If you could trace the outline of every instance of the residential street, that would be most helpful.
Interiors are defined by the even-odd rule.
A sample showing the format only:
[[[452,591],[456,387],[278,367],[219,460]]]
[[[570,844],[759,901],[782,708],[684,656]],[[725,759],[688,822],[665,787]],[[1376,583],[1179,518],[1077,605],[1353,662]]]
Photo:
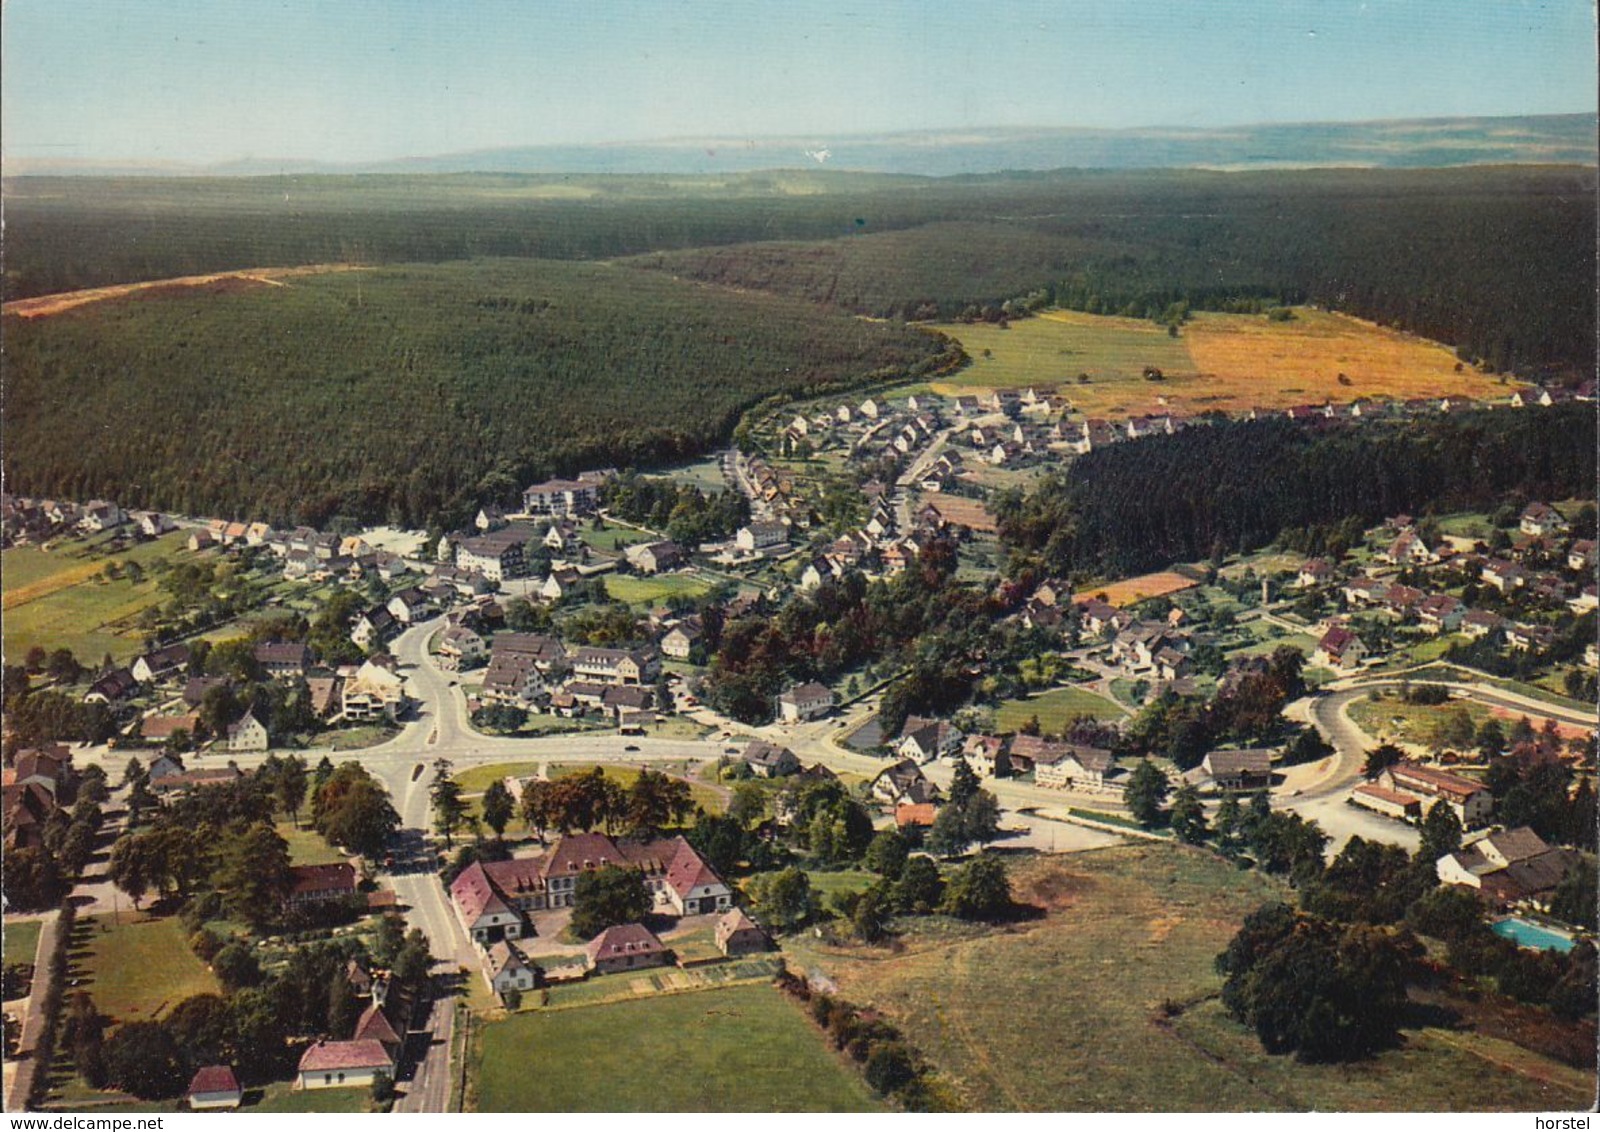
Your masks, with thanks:
[[[847,748],[839,741],[876,712],[876,698],[859,702],[849,716],[795,724],[776,723],[752,728],[734,723],[701,706],[688,714],[719,730],[701,740],[581,734],[518,738],[486,736],[473,731],[456,676],[436,668],[426,653],[427,643],[444,622],[440,617],[407,630],[392,645],[417,706],[400,734],[384,745],[345,754],[314,749],[302,753],[313,762],[322,756],[357,760],[386,785],[402,818],[394,872],[386,878],[405,908],[408,923],[428,935],[436,960],[435,975],[477,977],[477,956],[458,923],[436,873],[428,843],[431,763],[445,757],[458,769],[501,762],[713,762],[754,735],[789,747],[806,763],[819,762],[835,770],[871,777],[884,767],[885,761]],[[1319,763],[1289,768],[1274,803],[1316,820],[1330,836],[1329,854],[1336,853],[1352,835],[1415,849],[1415,829],[1349,805],[1345,799],[1360,775],[1366,751],[1375,743],[1349,720],[1346,708],[1374,688],[1399,686],[1399,676],[1340,682],[1321,695],[1291,706],[1291,711],[1317,727],[1335,748],[1335,755]],[[1124,841],[1120,834],[1076,824],[1069,807],[1120,810],[1120,792],[1064,792],[1015,781],[986,782],[1001,804],[1004,845],[1067,853]],[[443,1111],[449,1100],[451,1079],[449,1057],[455,999],[434,1003],[427,1024],[427,1051],[397,1106],[397,1111]],[[1574,723],[1593,723],[1593,717],[1484,685],[1449,684],[1459,695],[1495,706]],[[104,876],[103,855],[77,892],[90,898],[85,913],[109,911],[123,899]],[[113,782],[120,780],[124,756],[98,748],[80,753],[81,762],[104,761]],[[948,765],[933,762],[923,769],[930,779],[947,788],[954,771]],[[257,765],[265,755],[232,755],[241,766]],[[197,766],[214,765],[228,757],[220,752],[195,761]],[[122,816],[112,803],[113,822]]]

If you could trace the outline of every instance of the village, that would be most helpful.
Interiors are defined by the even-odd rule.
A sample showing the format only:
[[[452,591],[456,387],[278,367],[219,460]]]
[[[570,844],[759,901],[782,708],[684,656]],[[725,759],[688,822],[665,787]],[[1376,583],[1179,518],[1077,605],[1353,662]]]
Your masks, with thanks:
[[[510,1013],[771,980],[783,970],[787,934],[825,911],[857,917],[865,878],[833,900],[775,897],[780,862],[822,878],[883,843],[936,862],[934,889],[953,886],[973,850],[1056,852],[1140,838],[1201,841],[1237,828],[1243,803],[1319,826],[1316,860],[1363,841],[1420,852],[1447,810],[1456,834],[1434,864],[1438,883],[1472,892],[1496,936],[1565,953],[1586,933],[1557,915],[1580,849],[1532,830],[1525,785],[1493,770],[1503,764],[1559,767],[1560,804],[1593,796],[1593,713],[1572,706],[1594,696],[1595,518],[1592,501],[1537,501],[1498,515],[1396,516],[1333,551],[1281,548],[1083,588],[1056,577],[997,587],[1001,626],[1026,642],[1027,658],[989,693],[949,714],[880,718],[894,670],[789,681],[754,720],[719,710],[711,680],[720,644],[734,628],[859,579],[879,584],[907,575],[923,555],[953,546],[960,578],[986,576],[996,531],[982,496],[1095,448],[1207,423],[1164,416],[1074,422],[1065,396],[1030,391],[948,399],[922,394],[791,416],[770,456],[724,453],[711,478],[746,506],[728,537],[682,543],[608,506],[639,480],[610,468],[528,485],[516,511],[485,504],[463,531],[329,533],[7,496],[2,503],[8,547],[99,545],[105,559],[145,544],[172,548],[152,570],[184,584],[131,660],[92,667],[39,648],[29,682],[71,690],[99,741],[84,755],[98,785],[139,759],[138,789],[159,809],[243,789],[280,758],[365,761],[444,843],[291,865],[281,914],[316,911],[369,934],[396,912],[454,950],[495,1010]],[[407,1049],[407,1035],[431,1009],[419,986],[369,964],[350,972],[366,1003],[348,1034],[318,1036],[299,1056],[295,1089],[383,1088],[450,1072]],[[4,809],[6,850],[50,854],[83,811],[71,747],[9,744]],[[667,781],[708,793],[673,823],[614,834],[622,812],[570,811],[547,838],[540,807],[589,768],[605,768],[615,806],[663,758]],[[191,1108],[231,1107],[243,1093],[233,1065],[205,1065],[188,1086]],[[1458,402],[1288,410],[1293,421],[1459,411]],[[727,833],[739,848],[715,865],[704,851],[731,796],[761,820]],[[455,853],[439,807],[468,783],[475,849]],[[574,925],[575,907],[600,901],[600,877],[642,894],[625,912]],[[825,850],[810,818],[820,805],[857,831]],[[1192,740],[1159,738],[1196,712],[1216,719]],[[424,797],[407,786],[412,763],[443,762]],[[839,453],[857,481],[807,470],[820,454]],[[508,799],[491,842],[481,832],[491,793]],[[441,743],[435,721],[455,703],[463,728]],[[1513,393],[1508,410],[1556,402],[1557,393]],[[505,839],[506,816],[519,815],[533,836]],[[245,595],[219,605],[211,578]]]

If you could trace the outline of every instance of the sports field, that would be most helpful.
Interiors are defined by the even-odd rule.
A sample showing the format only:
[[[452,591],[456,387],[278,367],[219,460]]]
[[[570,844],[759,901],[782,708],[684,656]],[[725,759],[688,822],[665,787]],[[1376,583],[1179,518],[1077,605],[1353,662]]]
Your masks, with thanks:
[[[1005,331],[991,324],[942,324],[937,328],[961,342],[973,363],[949,380],[935,385],[936,391],[950,394],[1001,388],[1057,389],[1084,416],[1116,418],[1170,411],[1189,414],[1352,401],[1364,398],[1401,400],[1441,395],[1505,399],[1511,391],[1496,379],[1459,364],[1448,347],[1344,315],[1297,307],[1291,320],[1277,323],[1262,316],[1198,312],[1173,339],[1164,328],[1148,321],[1055,311],[1012,323]],[[1164,379],[1150,382],[1142,375],[1148,366],[1161,370]]]
[[[485,1026],[474,1053],[477,1112],[675,1111],[680,1112],[869,1112],[883,1109],[857,1072],[832,1052],[801,1010],[769,985],[760,984],[653,997],[636,1001],[521,1014]]]

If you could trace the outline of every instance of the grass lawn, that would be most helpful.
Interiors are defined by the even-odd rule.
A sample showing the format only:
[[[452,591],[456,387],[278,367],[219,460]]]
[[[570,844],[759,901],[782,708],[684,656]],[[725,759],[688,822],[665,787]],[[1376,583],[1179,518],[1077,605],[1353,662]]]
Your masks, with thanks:
[[[1295,634],[1284,632],[1280,627],[1262,624],[1269,632],[1254,643],[1228,652],[1229,658],[1262,655],[1269,655],[1285,645],[1298,649],[1308,658],[1314,653],[1319,642],[1319,638],[1308,634]],[[1277,636],[1270,635],[1272,631],[1278,632]]]
[[[843,998],[884,1011],[941,1072],[965,1107],[981,1111],[1074,1111],[1357,1110],[1463,1108],[1544,1110],[1588,1106],[1594,1078],[1525,1051],[1489,1060],[1486,1046],[1469,1056],[1449,1045],[1478,1046],[1475,1036],[1430,1030],[1408,1031],[1405,1047],[1356,1066],[1310,1066],[1262,1054],[1253,1034],[1228,1020],[1210,999],[1221,987],[1213,963],[1245,915],[1265,901],[1287,896],[1277,882],[1254,872],[1241,872],[1208,853],[1174,845],[1141,844],[1020,862],[1012,870],[1018,896],[1047,910],[1043,920],[963,939],[911,920],[893,957],[880,948],[830,946],[805,936],[786,941],[793,969],[820,968],[839,983]],[[1173,1022],[1161,1008],[1168,1001],[1191,1007]]]
[[[143,640],[130,621],[146,608],[159,603],[164,595],[150,576],[137,583],[124,579],[108,582],[90,580],[112,562],[136,562],[145,567],[158,556],[173,559],[194,557],[183,548],[184,535],[176,531],[154,541],[107,554],[82,555],[84,544],[70,543],[50,552],[32,546],[11,548],[0,553],[0,572],[5,576],[3,646],[7,655],[20,657],[32,646],[71,648],[80,659],[91,664],[108,652],[120,661],[137,654]],[[106,541],[99,538],[91,545],[97,549]]]
[[[812,888],[825,902],[835,894],[860,892],[866,890],[879,878],[876,874],[865,871],[846,870],[838,871],[827,871],[806,869]]]
[[[1469,512],[1439,518],[1438,523],[1440,532],[1447,536],[1487,540],[1494,529],[1487,514],[1479,512]]]
[[[246,1113],[370,1113],[370,1090],[365,1087],[295,1090],[289,1082],[274,1082],[262,1090],[248,1090],[245,1095],[245,1102],[239,1111]]]
[[[8,966],[19,964],[33,964],[36,956],[38,940],[41,930],[41,922],[36,920],[5,920],[3,928],[3,964]]]
[[[662,738],[699,740],[711,733],[713,729],[707,725],[701,724],[682,716],[669,716],[646,729],[648,736],[654,738]]]
[[[594,530],[585,525],[580,528],[580,536],[592,549],[609,553],[619,552],[624,547],[652,540],[652,536],[633,528],[614,525],[609,525],[603,530]]]
[[[276,823],[276,830],[288,844],[293,865],[312,865],[344,862],[348,859],[326,843],[320,834],[309,828],[295,828],[291,821],[280,821]]]
[[[521,778],[535,775],[542,764],[538,762],[518,762],[486,765],[474,767],[457,772],[454,777],[461,788],[463,795],[471,796],[480,795],[486,790],[489,784],[509,776]]]
[[[1128,708],[1139,708],[1142,702],[1134,697],[1134,690],[1137,682],[1133,679],[1124,677],[1117,677],[1112,680],[1109,686],[1113,696],[1121,703]]]
[[[1349,717],[1361,730],[1377,739],[1402,741],[1431,746],[1436,731],[1447,717],[1464,708],[1476,726],[1480,726],[1491,714],[1487,706],[1471,701],[1452,699],[1441,705],[1407,704],[1396,697],[1385,696],[1377,702],[1366,699],[1355,700],[1348,707]]]
[[[837,1058],[798,1008],[769,985],[749,985],[560,1011],[521,1014],[484,1026],[475,1052],[476,1110],[482,1112],[638,1111],[721,1112],[881,1111],[882,1107],[855,1070]],[[654,1071],[639,1072],[643,1050],[671,1051]],[[529,1072],[529,1056],[538,1056],[539,1072]]]
[[[638,605],[656,605],[673,596],[699,597],[712,590],[712,583],[697,575],[682,573],[648,576],[605,575],[605,584],[608,595],[615,600]]]
[[[219,992],[215,978],[189,949],[183,926],[175,916],[152,919],[125,910],[116,917],[98,916],[84,921],[88,955],[74,959],[74,970],[100,1010],[121,1022],[156,1018],[190,995]]]
[[[996,710],[996,727],[1001,732],[1016,731],[1037,714],[1041,730],[1053,734],[1061,734],[1078,716],[1087,715],[1099,720],[1120,720],[1126,716],[1124,710],[1104,696],[1078,688],[1069,687],[1049,690],[1026,699],[1005,701]]]
[[[652,474],[651,478],[667,478],[679,483],[686,483],[695,486],[708,493],[727,490],[727,484],[722,472],[720,459],[714,457],[663,469]]]
[[[341,728],[326,732],[322,737],[333,750],[338,751],[360,750],[376,746],[388,741],[399,734],[399,728],[391,725],[374,723]]]

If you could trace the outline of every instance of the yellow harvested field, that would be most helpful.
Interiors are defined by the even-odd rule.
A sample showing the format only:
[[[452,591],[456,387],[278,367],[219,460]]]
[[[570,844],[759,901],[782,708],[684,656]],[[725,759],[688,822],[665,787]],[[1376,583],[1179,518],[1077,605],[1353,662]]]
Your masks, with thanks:
[[[1361,398],[1401,400],[1447,394],[1479,399],[1510,396],[1506,386],[1466,365],[1457,373],[1458,359],[1443,345],[1340,314],[1297,308],[1293,320],[1276,324],[1258,316],[1203,314],[1184,329],[1184,337],[1202,382],[1212,387],[1209,393],[1265,408],[1324,402],[1346,403]],[[1209,400],[1196,407],[1218,407]],[[1348,385],[1339,381],[1339,374],[1347,376]]]
[[[1176,339],[1149,321],[1057,310],[1012,323],[1006,331],[988,324],[940,324],[936,328],[961,342],[973,362],[956,376],[932,385],[934,391],[949,396],[996,389],[1029,387],[1061,393],[1082,416],[1116,419],[1168,412],[1192,415],[1211,410],[1228,412],[1365,399],[1394,400],[1450,395],[1480,399],[1509,397],[1510,388],[1458,361],[1449,347],[1340,314],[1296,307],[1291,321],[1274,322],[1261,315],[1195,314]],[[1160,368],[1164,380],[1153,382],[1142,377],[1146,365]]]
[[[1101,585],[1073,594],[1073,601],[1086,601],[1097,597],[1118,608],[1134,604],[1147,599],[1166,595],[1195,587],[1199,584],[1196,580],[1172,571],[1161,571]]]

